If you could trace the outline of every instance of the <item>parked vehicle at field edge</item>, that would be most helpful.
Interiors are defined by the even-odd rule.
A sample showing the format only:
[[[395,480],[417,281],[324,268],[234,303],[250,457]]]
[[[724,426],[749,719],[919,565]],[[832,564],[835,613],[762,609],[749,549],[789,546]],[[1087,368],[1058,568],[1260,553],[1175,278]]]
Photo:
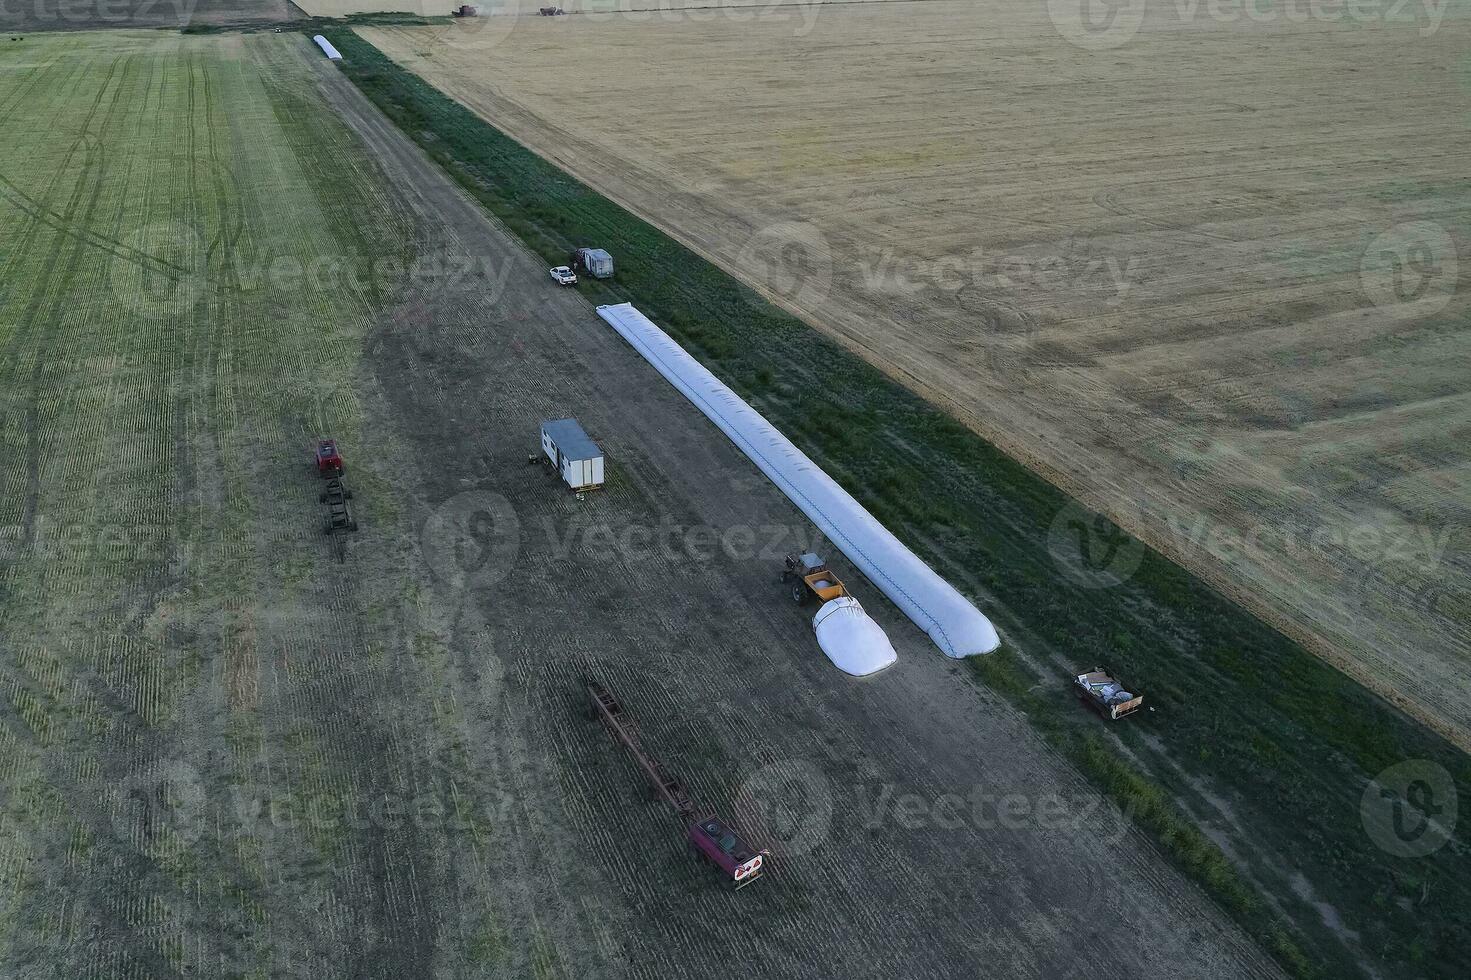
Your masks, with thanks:
[[[612,278],[614,274],[614,263],[611,255],[605,249],[580,247],[574,250],[569,257],[569,263],[574,271],[583,273],[597,279],[605,279]]]
[[[559,284],[565,286],[575,285],[578,281],[577,276],[573,270],[567,266],[559,266],[550,268],[549,272],[552,279]]]
[[[1122,684],[1101,667],[1096,666],[1093,670],[1075,675],[1075,683],[1080,698],[1111,720],[1118,720],[1135,712],[1143,706],[1144,699],[1142,695],[1135,695],[1124,689]]]

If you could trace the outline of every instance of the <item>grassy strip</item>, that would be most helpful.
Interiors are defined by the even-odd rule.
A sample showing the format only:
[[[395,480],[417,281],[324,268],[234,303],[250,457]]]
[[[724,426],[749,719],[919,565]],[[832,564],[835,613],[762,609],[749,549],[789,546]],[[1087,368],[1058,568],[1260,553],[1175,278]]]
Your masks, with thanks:
[[[1267,907],[1222,851],[1190,821],[1158,782],[1151,781],[1095,731],[1080,732],[1062,720],[1052,703],[1034,693],[1034,680],[1005,648],[995,655],[970,661],[979,678],[1026,713],[1031,723],[1046,739],[1091,778],[1134,823],[1152,837],[1178,868],[1188,875],[1268,949],[1293,977],[1316,977],[1325,972],[1309,958],[1295,938]]]
[[[285,31],[317,33],[330,29],[339,29],[345,26],[424,26],[451,22],[450,16],[426,16],[404,12],[385,12],[381,13],[356,13],[337,18],[317,16],[272,22],[249,22],[237,24],[190,24],[179,29],[180,33],[203,35],[226,33],[254,33],[279,30]]]
[[[1108,730],[1078,708],[1056,677],[1037,678],[1019,657],[1003,655],[973,665],[983,680],[1025,711],[1040,731],[1123,806],[1172,858],[1296,976],[1354,974],[1364,954],[1395,975],[1456,976],[1461,951],[1471,946],[1471,864],[1465,828],[1434,856],[1395,858],[1377,847],[1361,827],[1360,798],[1376,773],[1404,759],[1429,759],[1471,789],[1471,759],[1159,556],[1146,550],[1136,572],[1112,589],[1072,588],[1048,554],[1050,535],[1072,506],[1066,496],[860,359],[752,293],[728,275],[532,153],[382,54],[349,30],[328,32],[347,60],[340,67],[359,88],[523,240],[554,264],[575,244],[607,247],[618,262],[618,280],[581,286],[597,302],[633,301],[759,409],[932,565],[994,609],[1020,611],[1026,619],[1003,624],[1073,665],[1107,662],[1149,696],[1157,712]],[[1199,803],[1203,790],[1227,805],[1234,820],[1211,823],[1241,858],[1235,864],[1187,817],[1179,801]],[[1293,885],[1303,879],[1358,935],[1358,950],[1344,941]]]

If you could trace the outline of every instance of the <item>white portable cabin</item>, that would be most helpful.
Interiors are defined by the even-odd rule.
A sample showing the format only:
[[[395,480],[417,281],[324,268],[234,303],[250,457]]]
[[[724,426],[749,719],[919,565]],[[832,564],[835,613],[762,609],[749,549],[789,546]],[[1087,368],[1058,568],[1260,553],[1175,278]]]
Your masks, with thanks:
[[[599,248],[579,248],[577,252],[579,263],[589,276],[600,279],[611,278],[614,274],[614,266],[612,256],[606,250]]]
[[[602,452],[587,435],[576,420],[568,418],[541,422],[541,441],[543,450],[569,487],[576,491],[600,487],[604,481],[604,460]]]

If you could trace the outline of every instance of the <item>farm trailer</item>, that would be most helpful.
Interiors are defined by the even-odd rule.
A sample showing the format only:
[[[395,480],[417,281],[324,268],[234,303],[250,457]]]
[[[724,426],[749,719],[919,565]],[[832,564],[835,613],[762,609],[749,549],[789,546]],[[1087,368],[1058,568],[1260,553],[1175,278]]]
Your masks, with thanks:
[[[761,877],[768,850],[751,848],[729,825],[710,812],[696,818],[697,808],[680,781],[643,750],[637,736],[637,726],[618,700],[607,688],[593,680],[585,683],[591,700],[591,717],[604,723],[619,742],[627,749],[650,783],[653,794],[670,805],[685,825],[687,841],[700,859],[717,867],[737,891]]]
[[[1130,692],[1104,668],[1096,667],[1092,671],[1076,674],[1074,680],[1079,698],[1110,720],[1119,720],[1137,711],[1143,706],[1144,697]]]

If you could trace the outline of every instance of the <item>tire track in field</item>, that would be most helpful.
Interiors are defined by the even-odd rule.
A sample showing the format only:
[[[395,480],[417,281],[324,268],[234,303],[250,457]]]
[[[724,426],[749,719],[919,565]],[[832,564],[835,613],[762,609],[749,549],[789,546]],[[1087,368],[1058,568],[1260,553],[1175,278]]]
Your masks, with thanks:
[[[80,258],[74,253],[63,263],[63,256],[69,239],[58,235],[52,242],[34,283],[30,298],[10,338],[7,352],[16,351],[12,369],[18,365],[21,349],[30,348],[34,360],[22,410],[25,447],[23,454],[26,470],[21,517],[21,547],[27,551],[34,546],[41,459],[40,405],[43,376],[59,330],[57,301],[49,297],[56,284],[58,265],[65,265],[65,282],[75,273]],[[104,166],[105,153],[98,138],[91,134],[92,123],[118,69],[118,62],[114,60],[88,111],[81,134],[73,143],[58,168],[52,186],[67,172],[80,147],[83,151],[82,165],[63,212],[70,217],[79,205],[91,180],[91,192],[88,214],[95,206],[101,190],[99,170]],[[113,91],[113,102],[108,111],[112,113],[122,89],[120,84]],[[4,430],[11,419],[8,412],[0,417],[0,431]]]
[[[190,271],[185,267],[92,231],[44,208],[6,177],[0,173],[0,196],[23,214],[61,233],[152,272],[163,274],[184,274]]]

